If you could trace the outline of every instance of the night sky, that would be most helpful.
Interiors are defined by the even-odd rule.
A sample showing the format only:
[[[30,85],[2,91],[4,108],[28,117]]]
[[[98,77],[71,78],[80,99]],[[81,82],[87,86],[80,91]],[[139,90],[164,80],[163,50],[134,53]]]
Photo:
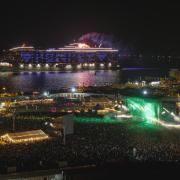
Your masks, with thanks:
[[[17,1],[9,1],[1,2],[0,11],[1,28],[0,29],[0,48],[9,48],[24,43],[38,47],[46,48],[47,47],[59,47],[70,43],[82,35],[89,32],[98,32],[102,33],[113,34],[119,41],[123,40],[127,43],[132,44],[137,48],[144,50],[150,49],[148,50],[160,49],[165,51],[171,49],[180,52],[180,16],[179,5],[171,3],[159,2],[159,1],[153,4],[132,2],[124,2],[119,1],[119,2],[111,0],[107,2],[99,1],[98,3],[94,1],[75,1],[74,3],[60,0],[58,1],[53,0],[47,1],[36,0],[26,1]]]

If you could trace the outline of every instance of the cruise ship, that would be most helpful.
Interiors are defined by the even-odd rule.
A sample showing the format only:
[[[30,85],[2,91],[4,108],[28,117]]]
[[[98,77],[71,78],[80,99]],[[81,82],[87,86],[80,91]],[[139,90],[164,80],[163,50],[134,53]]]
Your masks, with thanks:
[[[14,47],[8,50],[7,54],[4,59],[0,61],[0,66],[3,66],[6,62],[6,67],[9,62],[9,67],[14,67],[22,69],[26,68],[30,69],[35,68],[52,68],[75,69],[94,69],[98,68],[102,69],[111,68],[119,68],[118,60],[117,59],[118,53],[117,49],[101,47],[91,47],[87,44],[83,43],[72,43],[68,45],[61,48],[38,49],[32,46],[26,46],[24,43],[22,46]]]

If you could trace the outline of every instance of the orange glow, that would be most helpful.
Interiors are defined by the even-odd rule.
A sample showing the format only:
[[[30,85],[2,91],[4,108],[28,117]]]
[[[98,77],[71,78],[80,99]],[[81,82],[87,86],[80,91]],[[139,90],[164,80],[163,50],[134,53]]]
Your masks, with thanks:
[[[90,48],[90,46],[84,43],[79,43],[78,46],[80,48]]]

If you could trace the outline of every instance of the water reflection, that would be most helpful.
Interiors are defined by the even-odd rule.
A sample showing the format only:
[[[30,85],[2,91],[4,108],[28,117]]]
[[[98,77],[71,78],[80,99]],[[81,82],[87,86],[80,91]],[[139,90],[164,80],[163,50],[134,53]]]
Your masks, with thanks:
[[[102,85],[106,83],[112,83],[119,82],[119,71],[105,71],[101,70],[102,71],[93,71],[67,72],[19,72],[21,73],[4,72],[0,74],[0,86],[5,86],[9,89],[17,90],[22,91],[31,91],[36,90],[40,91],[47,90],[57,90],[63,87],[71,87],[81,85],[89,86],[92,85]]]
[[[76,86],[81,85],[89,86],[93,85],[102,86],[100,85],[115,83],[124,82],[128,80],[137,80],[145,76],[158,76],[162,77],[167,76],[167,72],[156,70],[129,70],[119,71],[107,70],[102,70],[96,71],[92,70],[90,71],[81,71],[73,72],[69,71],[63,72],[21,72],[17,73],[9,72],[0,72],[0,86],[3,87],[5,86],[8,89],[12,89],[16,91],[31,91],[38,90],[36,91],[53,90],[57,90],[63,87],[67,88]]]

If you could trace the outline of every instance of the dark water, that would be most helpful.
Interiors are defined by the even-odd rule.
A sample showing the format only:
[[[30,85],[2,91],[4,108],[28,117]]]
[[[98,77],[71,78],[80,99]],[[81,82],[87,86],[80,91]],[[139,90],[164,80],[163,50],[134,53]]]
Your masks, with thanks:
[[[125,82],[128,80],[137,80],[152,76],[155,77],[164,77],[168,75],[168,73],[169,72],[156,69],[127,69],[123,70],[117,70],[115,71],[111,70],[89,71],[67,72],[22,72],[18,73],[8,72],[0,72],[0,88],[5,87],[10,90],[19,91],[26,91],[24,92],[37,90],[39,91],[48,90],[57,90],[63,87],[63,88],[69,88],[80,85],[90,86],[91,85],[101,86],[101,85],[114,83]]]

